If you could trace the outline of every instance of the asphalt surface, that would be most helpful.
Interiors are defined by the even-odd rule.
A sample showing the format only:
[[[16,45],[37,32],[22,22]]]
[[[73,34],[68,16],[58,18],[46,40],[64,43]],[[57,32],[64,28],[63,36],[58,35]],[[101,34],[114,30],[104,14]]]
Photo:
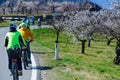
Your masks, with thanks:
[[[11,75],[10,77],[10,73],[8,67],[8,59],[6,51],[6,49],[3,44],[4,43],[4,39],[5,35],[8,31],[8,27],[4,27],[6,28],[0,28],[0,80],[13,80],[12,77]],[[31,80],[32,72],[32,70],[24,70],[23,68],[23,75],[22,77],[21,75],[19,80]]]
[[[6,49],[3,44],[4,43],[4,39],[5,35],[9,30],[9,28],[7,27],[3,27],[5,28],[0,28],[0,43],[1,41],[0,46],[0,80],[13,80],[12,76],[10,76],[10,72],[8,68],[8,59]],[[20,75],[19,80],[48,80],[46,77],[45,71],[41,71],[41,67],[39,61],[40,61],[37,54],[33,53],[31,54],[33,54],[32,57],[32,62],[34,62],[32,65],[32,70],[24,70],[23,68],[23,76],[21,76]],[[32,28],[31,29],[43,28],[47,27],[51,27],[53,26],[45,25],[39,26],[35,25],[30,27]]]

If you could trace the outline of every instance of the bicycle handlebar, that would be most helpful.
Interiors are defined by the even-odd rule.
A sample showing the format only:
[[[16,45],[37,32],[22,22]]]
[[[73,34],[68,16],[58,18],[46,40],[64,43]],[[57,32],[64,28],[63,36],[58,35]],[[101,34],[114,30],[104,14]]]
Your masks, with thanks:
[[[27,46],[22,46],[22,50],[27,49]]]
[[[34,40],[26,40],[27,43],[29,43],[33,41]]]

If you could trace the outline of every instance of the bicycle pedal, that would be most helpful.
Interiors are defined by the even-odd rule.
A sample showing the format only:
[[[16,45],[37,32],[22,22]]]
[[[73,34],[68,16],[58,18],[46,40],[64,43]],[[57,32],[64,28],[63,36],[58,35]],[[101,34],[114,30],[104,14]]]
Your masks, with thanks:
[[[22,71],[18,71],[18,75],[21,76],[23,75],[23,72]]]
[[[23,76],[23,74],[19,74],[19,76]]]
[[[10,74],[10,76],[13,76],[13,74]]]
[[[32,65],[33,64],[28,64],[28,67],[31,67]]]
[[[29,67],[25,67],[28,69],[32,69],[32,67],[28,66]]]

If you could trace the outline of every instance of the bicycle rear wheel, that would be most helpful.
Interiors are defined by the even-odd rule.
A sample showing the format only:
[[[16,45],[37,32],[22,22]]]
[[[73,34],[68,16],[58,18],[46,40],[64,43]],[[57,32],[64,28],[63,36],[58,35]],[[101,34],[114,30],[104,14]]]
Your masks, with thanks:
[[[18,67],[16,63],[17,62],[13,63],[12,64],[12,68],[13,80],[19,80],[18,69]]]

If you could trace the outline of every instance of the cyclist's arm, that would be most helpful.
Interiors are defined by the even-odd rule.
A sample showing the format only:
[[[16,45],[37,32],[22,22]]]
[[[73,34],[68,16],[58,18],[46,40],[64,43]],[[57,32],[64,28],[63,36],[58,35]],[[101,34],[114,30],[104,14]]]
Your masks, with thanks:
[[[4,46],[7,47],[9,39],[8,40],[8,36],[6,36],[4,40]]]
[[[26,43],[23,37],[21,35],[19,36],[19,40],[25,47],[26,45]]]
[[[30,31],[30,27],[27,23],[27,27]]]
[[[27,31],[27,32],[30,38],[30,40],[34,40],[33,36],[30,30]]]

